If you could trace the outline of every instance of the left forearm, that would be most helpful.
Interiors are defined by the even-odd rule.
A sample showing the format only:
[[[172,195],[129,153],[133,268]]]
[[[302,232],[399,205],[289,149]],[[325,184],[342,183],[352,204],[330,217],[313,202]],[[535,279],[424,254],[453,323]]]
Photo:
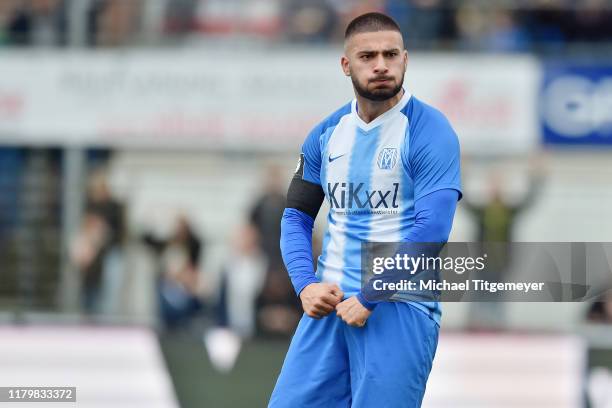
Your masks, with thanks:
[[[401,251],[418,252],[425,251],[438,253],[442,246],[423,246],[419,244],[434,243],[443,244],[447,242],[451,230],[458,197],[458,191],[451,189],[442,189],[422,197],[415,202],[415,222],[402,237],[403,242],[415,243],[414,246],[403,246]],[[380,301],[389,299],[397,291],[374,291],[371,284],[367,284],[357,296],[361,304],[369,310],[373,310]],[[375,279],[389,283],[399,282],[404,276],[400,272],[383,274]]]

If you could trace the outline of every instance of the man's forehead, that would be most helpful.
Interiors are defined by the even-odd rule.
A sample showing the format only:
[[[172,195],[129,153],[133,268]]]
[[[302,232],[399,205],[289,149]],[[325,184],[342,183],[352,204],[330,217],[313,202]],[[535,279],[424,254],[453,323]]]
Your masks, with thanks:
[[[395,49],[403,50],[403,39],[400,32],[389,30],[378,31],[358,33],[353,35],[346,40],[345,45],[345,50],[350,52],[371,51],[379,51]]]

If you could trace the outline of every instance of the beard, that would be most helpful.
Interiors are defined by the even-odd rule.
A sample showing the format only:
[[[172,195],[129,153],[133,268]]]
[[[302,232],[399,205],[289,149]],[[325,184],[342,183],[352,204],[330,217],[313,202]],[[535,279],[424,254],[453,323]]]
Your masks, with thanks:
[[[404,75],[403,73],[401,79],[395,87],[391,88],[379,88],[372,91],[368,90],[367,87],[363,87],[351,74],[351,79],[354,88],[358,95],[366,99],[373,101],[379,102],[387,100],[393,97],[399,93],[402,88],[404,80]]]

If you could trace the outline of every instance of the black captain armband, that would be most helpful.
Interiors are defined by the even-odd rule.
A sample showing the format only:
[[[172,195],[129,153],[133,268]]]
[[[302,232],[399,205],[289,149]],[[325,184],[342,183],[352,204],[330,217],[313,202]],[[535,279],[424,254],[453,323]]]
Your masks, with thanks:
[[[287,196],[287,208],[294,208],[307,214],[314,219],[317,215],[324,198],[324,192],[320,185],[307,181],[303,179],[304,165],[304,155],[301,154],[295,173],[290,184]]]

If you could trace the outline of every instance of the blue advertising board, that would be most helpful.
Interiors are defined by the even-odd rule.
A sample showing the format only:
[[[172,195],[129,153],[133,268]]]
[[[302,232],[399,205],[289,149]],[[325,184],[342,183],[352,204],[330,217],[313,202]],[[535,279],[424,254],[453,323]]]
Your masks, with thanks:
[[[549,63],[544,66],[542,86],[540,96],[540,122],[544,144],[597,145],[608,145],[612,148],[612,63],[587,65],[583,64]]]

